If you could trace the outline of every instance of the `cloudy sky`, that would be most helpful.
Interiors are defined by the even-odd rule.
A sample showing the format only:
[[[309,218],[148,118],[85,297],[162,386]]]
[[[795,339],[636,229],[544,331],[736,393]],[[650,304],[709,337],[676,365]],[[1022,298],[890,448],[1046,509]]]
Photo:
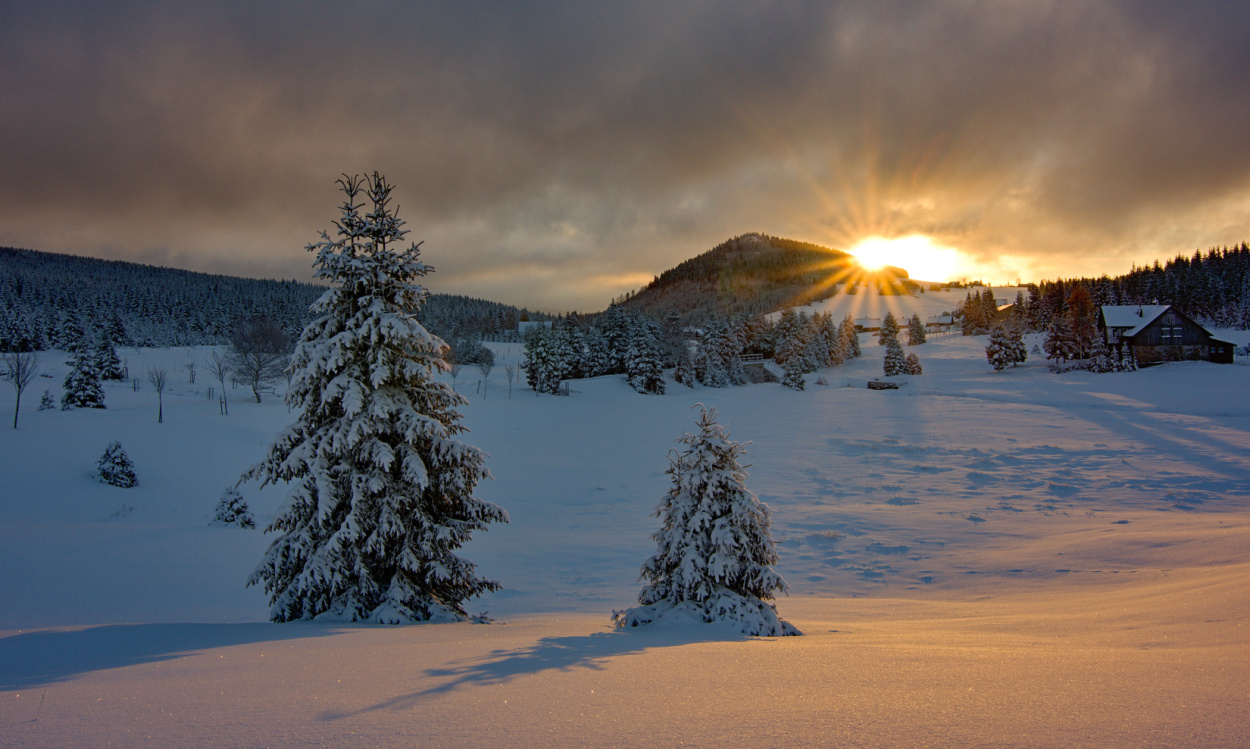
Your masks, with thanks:
[[[336,217],[336,178],[343,172],[381,171],[396,185],[400,211],[436,272],[430,288],[546,309],[594,311],[672,265],[737,235],[755,230],[847,249],[866,237],[921,237],[959,253],[949,273],[999,281],[1122,272],[1137,264],[1250,238],[1250,4],[1239,2],[752,2],[558,3],[536,2],[73,2],[0,0],[0,244],[252,276],[310,279],[309,242]]]

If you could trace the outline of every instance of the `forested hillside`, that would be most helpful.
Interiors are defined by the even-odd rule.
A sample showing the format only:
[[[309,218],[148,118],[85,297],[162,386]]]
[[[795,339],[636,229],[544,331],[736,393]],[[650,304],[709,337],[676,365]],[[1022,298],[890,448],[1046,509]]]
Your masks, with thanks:
[[[262,315],[271,318],[290,335],[297,335],[308,319],[308,308],[326,289],[304,282],[249,279],[22,249],[0,248],[0,350],[70,348],[85,331],[104,328],[118,345],[161,346],[224,344],[237,321]],[[433,294],[418,315],[431,331],[445,338],[499,337],[516,329],[518,320],[528,312],[507,305],[460,296]]]
[[[869,284],[888,293],[907,290],[907,272],[893,267],[876,273],[865,273],[850,254],[809,243],[749,232],[729,240],[662,273],[643,289],[617,300],[618,304],[658,319],[664,319],[674,313],[684,322],[697,324],[712,316],[730,316],[762,314],[823,299],[835,293],[835,283],[855,282]]]

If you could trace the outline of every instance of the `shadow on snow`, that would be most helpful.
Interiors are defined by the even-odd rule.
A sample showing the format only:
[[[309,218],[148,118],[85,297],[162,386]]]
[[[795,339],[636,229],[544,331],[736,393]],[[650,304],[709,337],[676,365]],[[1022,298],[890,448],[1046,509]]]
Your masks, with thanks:
[[[108,625],[75,630],[42,630],[0,637],[0,691],[25,689],[57,683],[87,673],[169,660],[207,650],[238,645],[333,635],[341,631],[340,627],[317,624],[293,624],[246,623],[242,624],[164,624]]]
[[[434,686],[398,696],[374,705],[351,711],[326,711],[319,716],[322,720],[331,721],[383,710],[397,711],[415,707],[424,699],[451,692],[463,688],[508,682],[515,677],[549,671],[567,671],[577,668],[604,670],[612,658],[640,654],[650,649],[679,646],[703,642],[743,641],[754,639],[722,626],[689,623],[674,625],[665,624],[579,636],[545,637],[528,647],[493,651],[485,657],[452,662],[448,667],[425,670],[422,679],[447,680]]]

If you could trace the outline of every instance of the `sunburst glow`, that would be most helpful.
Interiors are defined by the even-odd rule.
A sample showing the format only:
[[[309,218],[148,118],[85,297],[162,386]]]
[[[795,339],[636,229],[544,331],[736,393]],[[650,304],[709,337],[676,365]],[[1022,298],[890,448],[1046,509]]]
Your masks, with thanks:
[[[878,270],[889,265],[905,269],[911,278],[927,281],[948,281],[957,278],[963,265],[961,254],[957,249],[934,244],[930,238],[922,235],[912,235],[898,238],[869,237],[860,241],[848,251],[866,270]]]

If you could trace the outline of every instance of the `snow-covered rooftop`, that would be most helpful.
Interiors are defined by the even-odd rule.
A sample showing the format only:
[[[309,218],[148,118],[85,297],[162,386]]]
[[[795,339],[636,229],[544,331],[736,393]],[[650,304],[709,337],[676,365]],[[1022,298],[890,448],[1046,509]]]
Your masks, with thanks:
[[[1135,335],[1139,330],[1152,322],[1169,309],[1171,305],[1103,305],[1101,309],[1104,322],[1108,328],[1129,328],[1125,335],[1130,336]]]

